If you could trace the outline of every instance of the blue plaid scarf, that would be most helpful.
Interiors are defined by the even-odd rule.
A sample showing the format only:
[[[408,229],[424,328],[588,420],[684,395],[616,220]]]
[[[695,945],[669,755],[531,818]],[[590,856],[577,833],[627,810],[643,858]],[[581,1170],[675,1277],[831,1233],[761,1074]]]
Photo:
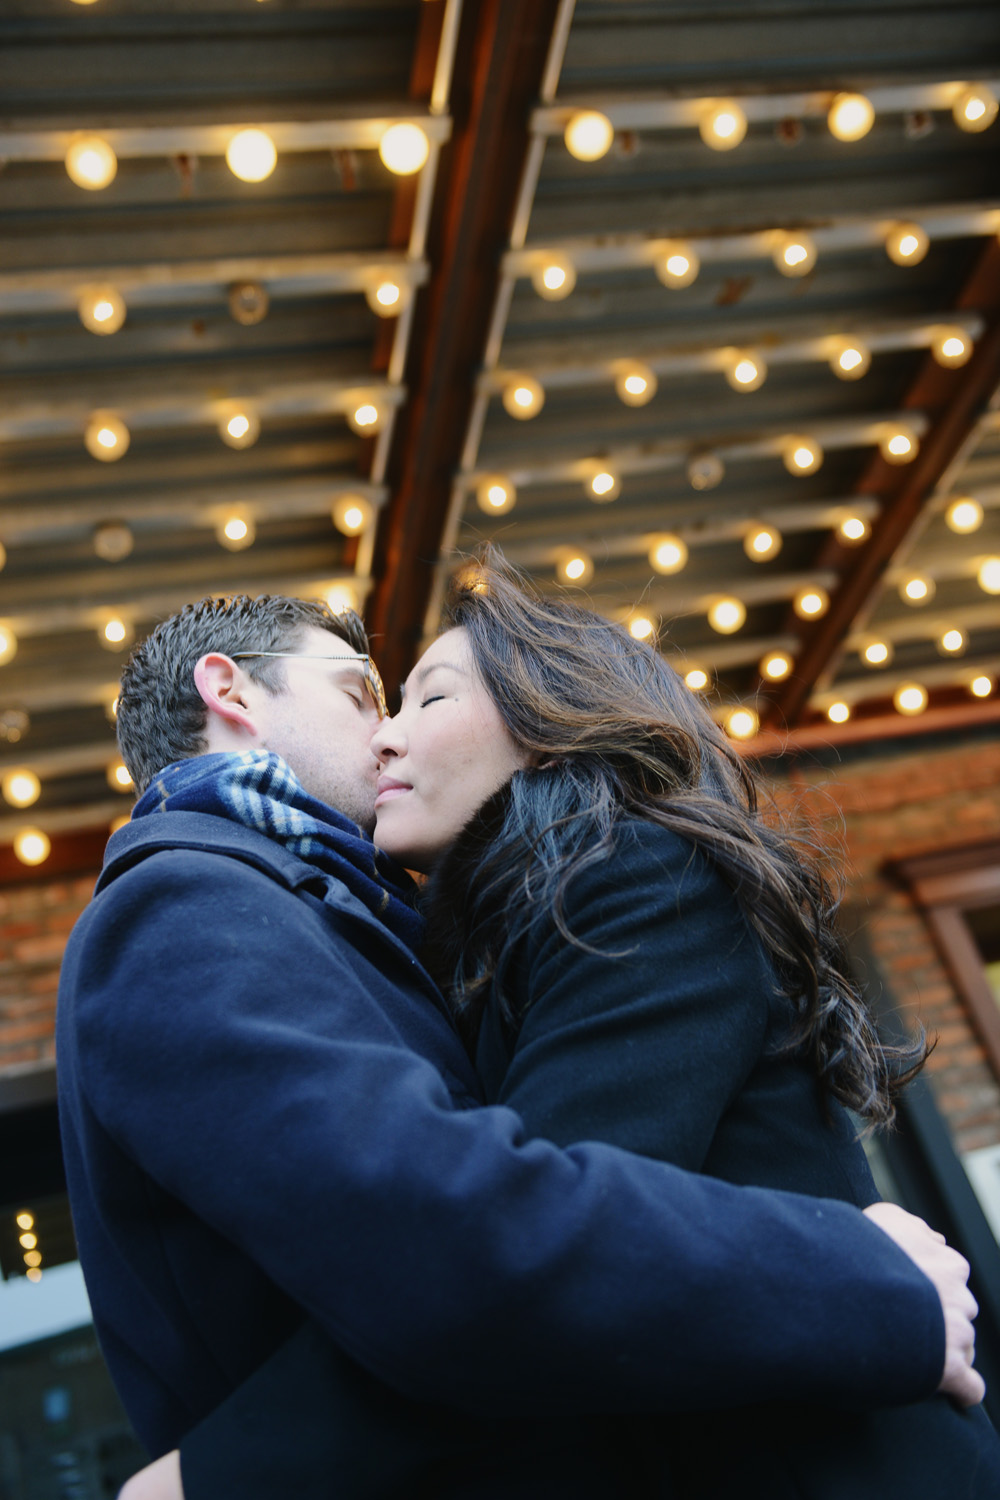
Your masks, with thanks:
[[[243,753],[227,752],[202,755],[176,762],[163,770],[135,804],[132,819],[170,810],[202,812],[244,824],[279,843],[320,872],[332,884],[340,882],[413,951],[417,951],[423,939],[423,922],[412,907],[417,889],[407,874],[388,856],[375,848],[369,836],[358,825],[307,793],[283,758],[260,749]]]

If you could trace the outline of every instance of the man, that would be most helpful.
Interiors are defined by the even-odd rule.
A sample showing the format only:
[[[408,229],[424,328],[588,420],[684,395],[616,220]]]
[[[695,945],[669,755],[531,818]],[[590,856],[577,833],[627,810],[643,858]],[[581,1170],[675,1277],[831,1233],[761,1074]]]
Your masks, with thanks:
[[[65,1158],[80,1252],[107,1361],[137,1431],[154,1456],[172,1448],[270,1356],[307,1316],[322,1335],[340,1405],[330,1412],[346,1494],[416,1493],[429,1407],[407,1431],[406,1403],[431,1403],[496,1420],[554,1405],[585,1411],[707,1406],[782,1397],[894,1404],[943,1388],[969,1402],[983,1394],[972,1364],[966,1267],[918,1222],[900,1214],[892,1229],[938,1280],[941,1295],[879,1229],[846,1205],[733,1187],[592,1143],[565,1151],[524,1138],[510,1110],[477,1107],[477,1081],[434,987],[415,956],[420,936],[402,878],[370,845],[376,766],[367,744],[385,704],[359,621],[298,600],[205,600],[163,623],[135,652],[123,676],[118,716],[120,748],[141,796],[130,825],[112,837],[96,896],[68,944],[60,995],[58,1045]]]

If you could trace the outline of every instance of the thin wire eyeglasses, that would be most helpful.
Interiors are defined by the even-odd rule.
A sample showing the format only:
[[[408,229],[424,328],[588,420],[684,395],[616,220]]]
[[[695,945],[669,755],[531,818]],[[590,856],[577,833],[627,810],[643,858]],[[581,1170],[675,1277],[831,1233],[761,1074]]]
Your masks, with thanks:
[[[361,654],[340,654],[332,655],[309,653],[256,651],[232,653],[232,659],[268,658],[303,659],[323,661],[349,661],[362,666],[364,678],[380,720],[389,716],[384,686],[377,668],[369,655]]]

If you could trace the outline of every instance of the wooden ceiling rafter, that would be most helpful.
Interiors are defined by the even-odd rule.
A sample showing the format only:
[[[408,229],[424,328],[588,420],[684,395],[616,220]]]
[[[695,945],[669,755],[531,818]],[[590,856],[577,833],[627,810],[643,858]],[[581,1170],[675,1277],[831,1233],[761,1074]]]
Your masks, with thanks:
[[[778,686],[758,680],[761,723],[767,729],[794,728],[807,710],[812,695],[834,669],[846,640],[870,614],[886,575],[926,517],[943,479],[961,453],[1000,386],[1000,243],[992,240],[980,253],[956,304],[956,311],[974,309],[982,314],[987,325],[968,364],[959,373],[943,369],[930,357],[924,360],[900,407],[930,413],[933,419],[914,462],[894,468],[878,455],[865,468],[856,485],[857,497],[881,499],[882,508],[867,542],[852,550],[832,537],[815,561],[816,568],[832,568],[841,575],[828,612],[817,622],[804,623],[790,612],[781,629],[796,634],[800,642],[793,675]]]

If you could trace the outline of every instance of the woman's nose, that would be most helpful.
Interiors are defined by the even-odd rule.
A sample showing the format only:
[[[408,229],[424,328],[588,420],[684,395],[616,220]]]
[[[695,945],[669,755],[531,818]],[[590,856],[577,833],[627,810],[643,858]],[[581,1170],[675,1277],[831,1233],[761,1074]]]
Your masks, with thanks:
[[[370,750],[378,760],[383,761],[399,754],[401,737],[397,724],[393,718],[387,717],[378,723],[370,741]]]

